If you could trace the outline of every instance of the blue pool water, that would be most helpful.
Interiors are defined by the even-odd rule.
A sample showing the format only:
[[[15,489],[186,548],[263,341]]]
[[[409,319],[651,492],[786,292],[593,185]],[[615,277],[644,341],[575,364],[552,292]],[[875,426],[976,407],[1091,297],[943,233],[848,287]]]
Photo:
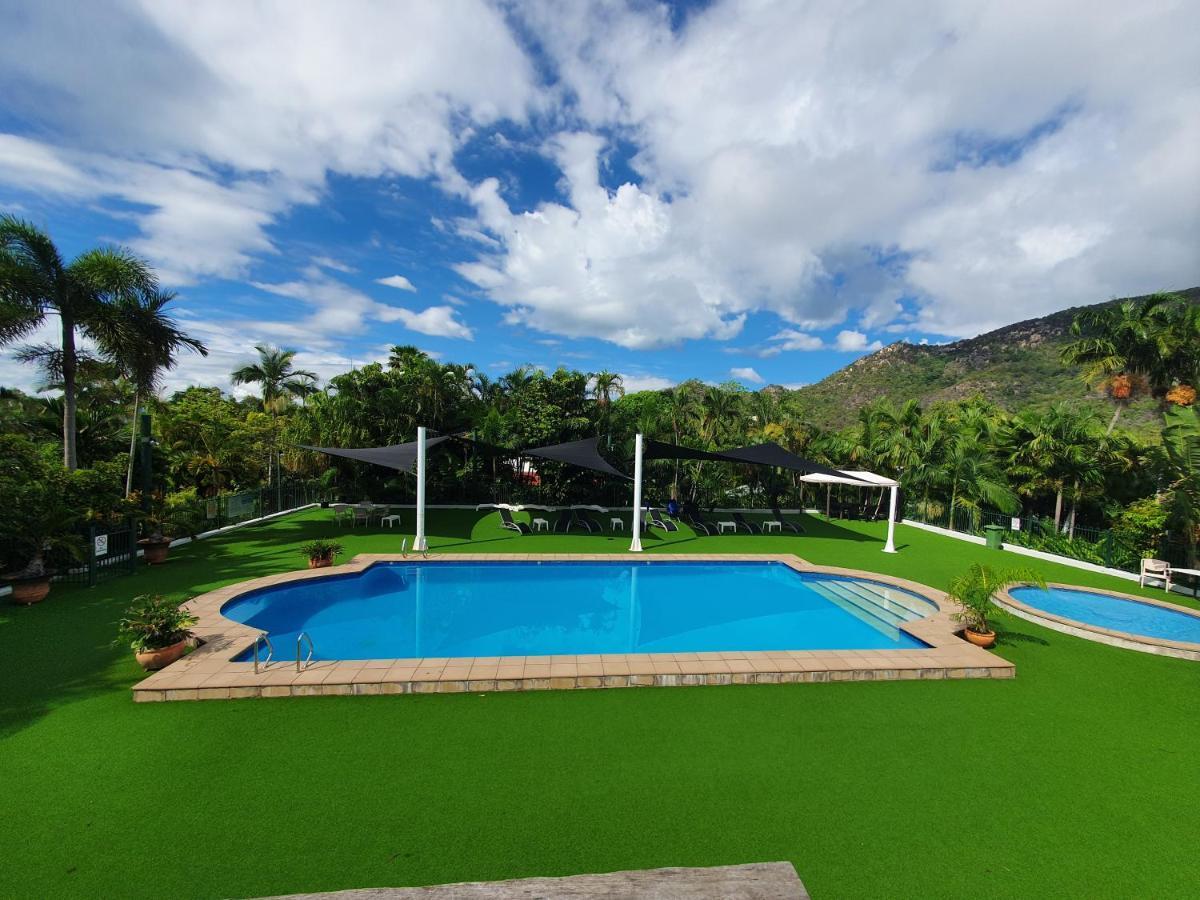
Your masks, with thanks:
[[[919,596],[875,582],[800,573],[779,563],[556,563],[441,563],[382,563],[355,575],[333,576],[256,591],[225,604],[222,615],[268,632],[280,658],[291,657],[301,631],[312,636],[316,659],[346,659],[670,652],[920,648],[926,645],[899,630],[898,624],[931,614],[935,607]]]
[[[1149,604],[1095,592],[1057,588],[1020,587],[1009,592],[1017,600],[1031,607],[1054,615],[1106,629],[1155,638],[1184,642],[1200,643],[1200,617]]]

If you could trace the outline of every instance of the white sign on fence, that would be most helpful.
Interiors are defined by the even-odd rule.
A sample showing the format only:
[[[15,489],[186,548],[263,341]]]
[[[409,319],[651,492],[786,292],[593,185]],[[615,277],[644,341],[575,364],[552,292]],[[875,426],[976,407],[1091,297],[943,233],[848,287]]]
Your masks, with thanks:
[[[1021,529],[1021,519],[1018,517],[1013,517],[1011,520],[1011,530],[1018,533]]]
[[[95,535],[94,544],[94,556],[99,557],[108,555],[108,534]]]

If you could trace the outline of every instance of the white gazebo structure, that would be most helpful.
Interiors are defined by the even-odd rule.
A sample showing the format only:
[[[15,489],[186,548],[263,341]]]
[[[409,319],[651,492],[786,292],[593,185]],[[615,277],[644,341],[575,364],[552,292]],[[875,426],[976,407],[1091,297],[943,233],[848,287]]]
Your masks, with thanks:
[[[799,480],[806,483],[825,484],[829,489],[834,484],[844,484],[861,488],[867,485],[890,488],[890,493],[887,538],[883,552],[895,553],[894,536],[894,527],[896,519],[899,483],[895,480],[872,472],[860,470],[843,470],[843,477],[822,473],[813,473],[802,476]]]

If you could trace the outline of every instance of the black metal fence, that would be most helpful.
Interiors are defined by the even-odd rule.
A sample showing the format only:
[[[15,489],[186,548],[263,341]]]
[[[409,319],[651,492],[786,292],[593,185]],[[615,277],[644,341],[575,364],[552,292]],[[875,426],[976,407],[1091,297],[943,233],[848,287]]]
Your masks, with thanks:
[[[177,503],[169,508],[165,513],[164,531],[173,538],[192,536],[238,523],[330,499],[329,492],[317,482],[298,481],[282,483],[276,486],[265,486],[255,489]]]
[[[967,534],[983,535],[986,526],[998,526],[1004,529],[1003,542],[1099,565],[1137,573],[1142,559],[1148,556],[1166,560],[1174,565],[1183,566],[1187,564],[1188,550],[1184,544],[1165,537],[1146,546],[1139,546],[1112,530],[1083,526],[1055,525],[1053,519],[1036,515],[1016,517],[993,511],[956,508],[952,518],[946,505],[909,503],[905,511],[905,518]]]

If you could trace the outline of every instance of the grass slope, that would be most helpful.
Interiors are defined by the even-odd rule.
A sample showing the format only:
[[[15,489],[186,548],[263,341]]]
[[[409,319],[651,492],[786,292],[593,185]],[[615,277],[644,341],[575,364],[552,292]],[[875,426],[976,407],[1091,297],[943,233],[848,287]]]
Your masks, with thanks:
[[[316,535],[338,534],[351,552],[397,550],[401,533],[339,532],[317,510],[175,550],[168,565],[88,589],[59,589],[40,607],[0,609],[0,816],[5,832],[0,897],[213,897],[781,859],[792,860],[815,897],[1195,896],[1193,835],[1200,824],[1200,779],[1195,778],[1200,665],[1101,646],[1011,620],[1000,652],[1018,665],[1016,681],[852,683],[466,695],[310,698],[134,705],[127,690],[141,675],[128,652],[112,645],[113,623],[132,594],[156,589],[183,597],[221,584],[298,566],[297,544]],[[652,551],[792,551],[815,562],[862,567],[940,585],[972,559],[997,559],[994,551],[901,527],[898,556],[880,554],[881,525],[813,523],[812,537],[648,538]],[[624,537],[515,536],[470,513],[435,513],[432,544],[441,549],[511,552],[625,550]],[[1128,589],[1128,582],[1030,561],[1056,580]]]

